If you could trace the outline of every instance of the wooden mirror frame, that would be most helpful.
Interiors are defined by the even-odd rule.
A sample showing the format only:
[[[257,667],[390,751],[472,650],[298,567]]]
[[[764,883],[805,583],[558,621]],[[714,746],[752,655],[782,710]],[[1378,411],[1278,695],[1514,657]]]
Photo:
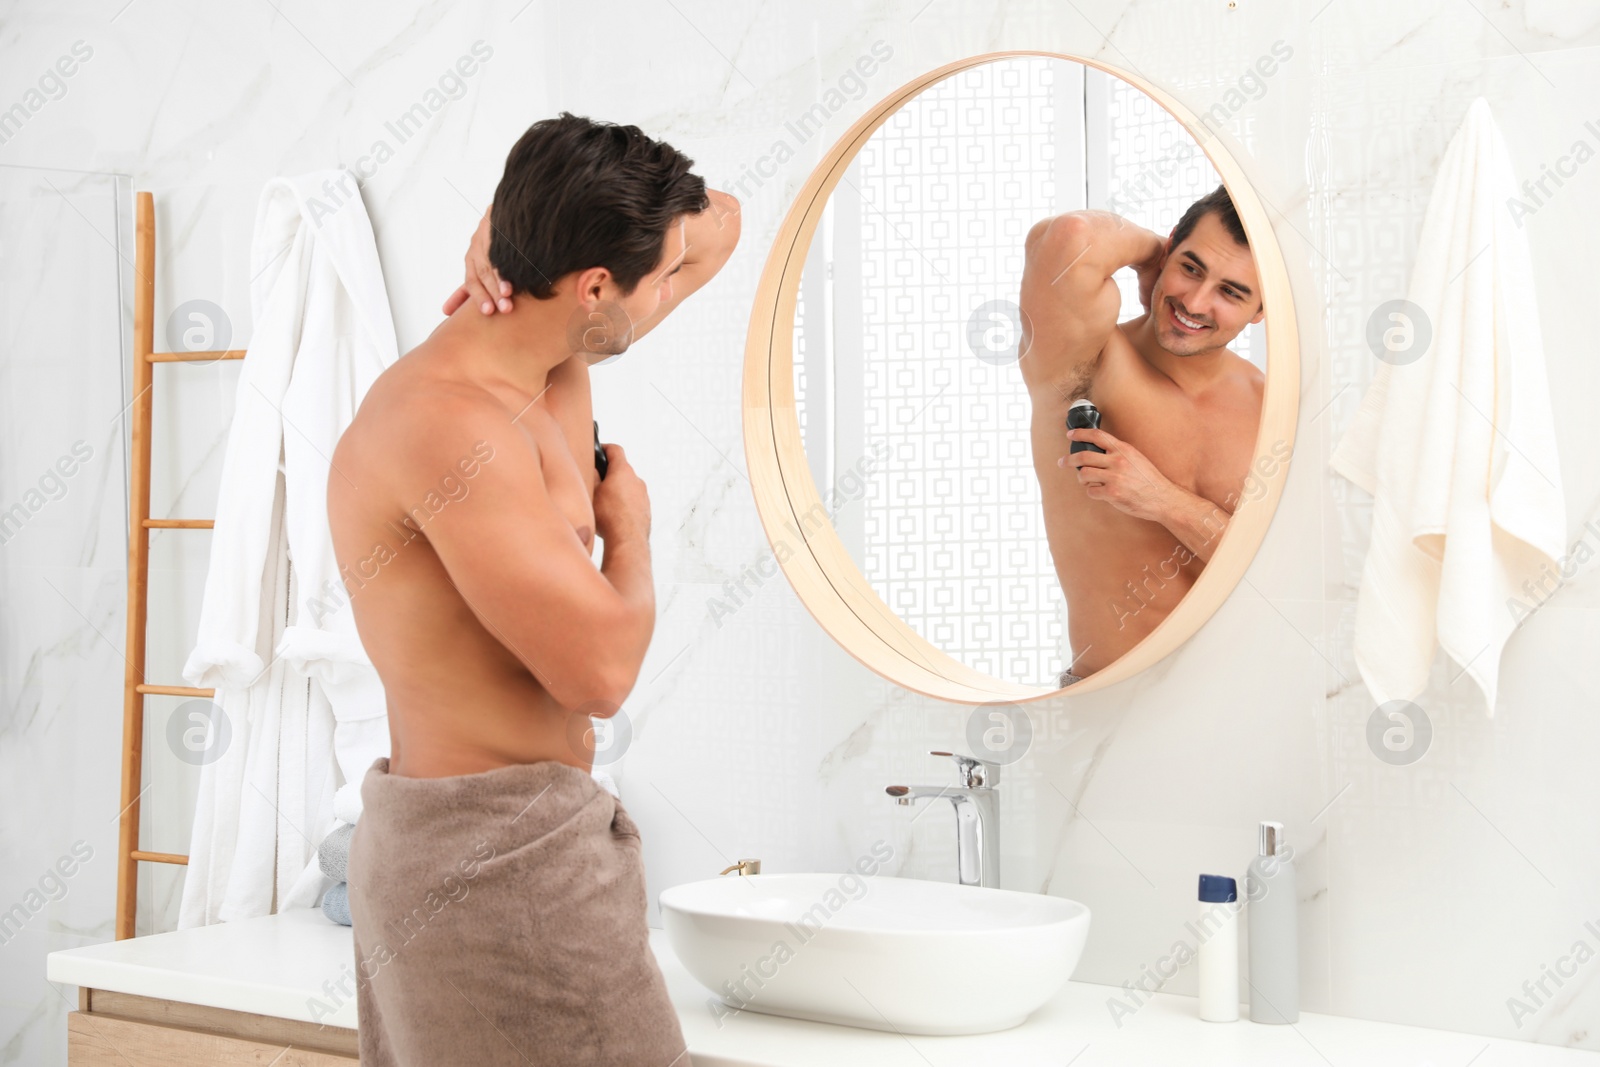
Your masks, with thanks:
[[[819,162],[796,197],[779,230],[758,285],[747,338],[743,386],[743,432],[748,470],[757,509],[777,562],[801,600],[825,631],[858,661],[890,681],[932,698],[964,704],[1012,703],[1086,694],[1132,677],[1177,649],[1214,614],[1244,575],[1262,541],[1281,496],[1294,443],[1299,399],[1298,329],[1286,267],[1268,215],[1241,168],[1182,103],[1137,76],[1095,60],[1056,52],[1024,50],[987,53],[946,64],[901,86],[859,119]],[[1135,87],[1166,108],[1201,147],[1227,187],[1247,233],[1263,289],[1267,340],[1266,379],[1254,474],[1264,489],[1257,500],[1240,502],[1210,561],[1186,596],[1144,640],[1107,667],[1066,688],[1049,688],[1008,682],[972,669],[930,643],[896,615],[871,587],[840,540],[814,482],[802,443],[793,383],[793,326],[799,283],[811,241],[830,196],[866,140],[903,104],[930,86],[964,70],[1001,59],[1029,56],[1052,58],[1096,68]],[[1274,444],[1290,452],[1279,460]]]

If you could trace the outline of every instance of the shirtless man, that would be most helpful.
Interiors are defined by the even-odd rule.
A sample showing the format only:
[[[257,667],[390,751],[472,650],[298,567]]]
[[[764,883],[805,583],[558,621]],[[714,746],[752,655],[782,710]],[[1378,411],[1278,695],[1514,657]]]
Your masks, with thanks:
[[[1259,428],[1264,375],[1226,347],[1247,324],[1261,322],[1265,312],[1253,258],[1227,191],[1220,187],[1190,207],[1166,240],[1107,211],[1072,212],[1040,221],[1027,233],[1020,303],[1023,325],[1021,371],[1032,402],[1031,438],[1048,542],[1067,604],[1072,660],[1058,681],[1063,687],[1107,666],[1145,638],[1185,595],[1214,551],[1244,488]],[[1136,269],[1145,313],[1118,324],[1122,296],[1111,275],[1126,265]],[[1101,429],[1066,429],[1067,409],[1086,397],[1102,412]],[[1075,439],[1105,450],[1068,453]]]
[[[621,1062],[653,1057],[623,1027],[681,1042],[652,958],[609,961],[606,954],[634,955],[646,932],[637,834],[620,806],[589,780],[594,748],[589,718],[614,715],[635,684],[655,621],[646,487],[617,444],[606,444],[607,472],[597,476],[587,367],[644,336],[723,267],[738,239],[738,202],[689,171],[692,161],[636,130],[565,115],[532,126],[508,156],[505,173],[468,253],[468,283],[446,304],[447,320],[375,381],[334,453],[327,498],[332,536],[362,642],[385,686],[392,753],[367,773],[350,865],[350,895],[358,952],[393,934],[395,920],[382,921],[386,894],[419,899],[444,875],[394,873],[417,852],[423,861],[456,860],[459,845],[430,839],[432,822],[388,814],[386,797],[425,797],[429,781],[488,797],[525,770],[558,791],[512,798],[513,819],[482,813],[484,841],[524,896],[534,900],[565,854],[541,838],[542,864],[517,872],[511,858],[537,846],[494,836],[525,831],[570,794],[576,813],[604,808],[600,819],[632,852],[564,878],[544,906],[570,909],[527,947],[513,939],[526,916],[495,930],[493,865],[476,868],[472,900],[432,921],[463,925],[426,934],[359,978],[363,1062]],[[558,1022],[538,1014],[540,987],[513,1013],[495,1019],[492,1003],[541,966],[564,987],[548,1003],[582,1002],[580,979],[593,982],[592,1050],[562,1047]],[[572,842],[579,816],[561,813],[563,847],[611,849],[611,840]],[[578,969],[555,932],[567,928],[595,956]],[[441,826],[478,817],[456,808],[428,815]],[[497,952],[520,959],[515,975],[485,963]],[[621,1010],[616,995],[642,998],[644,1006]],[[583,910],[604,897],[610,910],[597,916]],[[622,948],[604,938],[614,928],[627,933]],[[591,559],[595,536],[605,543],[599,567]],[[425,954],[449,947],[457,956],[435,961]],[[566,863],[592,867],[587,852]],[[627,981],[608,969],[629,966]]]

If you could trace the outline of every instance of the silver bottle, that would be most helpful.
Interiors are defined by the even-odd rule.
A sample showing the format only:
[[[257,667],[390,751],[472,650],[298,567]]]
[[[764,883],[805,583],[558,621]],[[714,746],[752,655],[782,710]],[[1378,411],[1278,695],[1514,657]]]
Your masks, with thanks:
[[[1299,1020],[1297,887],[1292,849],[1283,840],[1283,824],[1275,822],[1260,823],[1259,854],[1250,864],[1246,876],[1248,911],[1248,977],[1251,1021],[1260,1023],[1285,1024]]]

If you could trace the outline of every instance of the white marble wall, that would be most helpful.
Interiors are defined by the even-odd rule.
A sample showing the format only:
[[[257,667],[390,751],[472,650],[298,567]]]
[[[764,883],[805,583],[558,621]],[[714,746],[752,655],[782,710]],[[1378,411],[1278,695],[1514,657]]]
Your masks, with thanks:
[[[746,181],[744,243],[724,273],[645,343],[596,375],[597,419],[633,453],[652,490],[660,619],[641,682],[627,706],[637,733],[620,773],[625,802],[643,827],[651,894],[756,854],[769,871],[840,868],[881,836],[896,846],[902,875],[953,878],[950,823],[888,804],[882,786],[948,774],[927,749],[962,745],[967,711],[896,690],[830,643],[778,577],[719,627],[706,601],[768,550],[743,474],[739,394],[743,334],[755,280],[787,203],[820,151],[869,104],[918,72],[965,55],[1006,48],[1062,50],[1138,71],[1203,111],[1280,38],[1295,55],[1232,116],[1231,143],[1272,211],[1294,284],[1304,362],[1300,436],[1283,503],[1249,577],[1194,640],[1142,677],[1098,694],[1034,705],[1036,745],[1005,781],[1006,884],[1084,900],[1096,918],[1078,977],[1115,987],[1141,978],[1184,932],[1199,871],[1242,871],[1260,818],[1283,819],[1301,855],[1304,1008],[1600,1049],[1600,957],[1518,1021],[1507,1004],[1600,923],[1599,583],[1587,569],[1511,640],[1494,718],[1448,663],[1420,701],[1436,729],[1430,754],[1409,768],[1379,762],[1364,740],[1372,705],[1349,656],[1367,513],[1359,494],[1328,473],[1327,458],[1374,368],[1361,337],[1372,307],[1403,292],[1438,157],[1474,96],[1488,97],[1524,178],[1599,133],[1600,11],[1582,0],[1398,4],[1376,0],[1138,0],[733,4],[390,3],[360,6],[106,0],[11,9],[0,21],[0,105],[41,103],[0,149],[0,507],[17,502],[78,439],[94,452],[0,554],[0,906],[42,900],[23,931],[0,946],[0,1063],[62,1062],[66,993],[43,981],[44,953],[111,937],[124,626],[126,390],[131,189],[155,191],[161,237],[157,321],[192,298],[222,306],[238,344],[250,338],[247,253],[257,194],[266,177],[358,161],[382,137],[396,152],[364,185],[403,349],[430,330],[511,143],[529,122],[562,109],[639,125],[688,151],[714,186],[729,187],[769,148],[776,128],[820,98],[876,39],[894,56],[774,178]],[[1588,341],[1600,163],[1587,163],[1529,221],[1573,535],[1600,503],[1600,366]],[[211,514],[237,367],[161,367],[153,514]],[[153,540],[150,678],[176,680],[195,622],[209,534],[161,532]],[[184,852],[194,778],[162,742],[167,703],[152,700],[144,847]],[[385,128],[478,40],[494,54],[418,135],[399,145]],[[161,867],[141,875],[140,931],[173,926],[179,882]],[[27,897],[78,840],[93,853],[58,890]],[[36,100],[26,94],[78,42],[92,53]],[[1192,969],[1164,987],[1193,993]]]

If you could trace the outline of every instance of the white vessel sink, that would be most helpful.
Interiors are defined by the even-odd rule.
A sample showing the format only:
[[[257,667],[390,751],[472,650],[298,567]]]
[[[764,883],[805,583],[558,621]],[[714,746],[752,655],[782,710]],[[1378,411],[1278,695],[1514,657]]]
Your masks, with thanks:
[[[802,1019],[914,1034],[943,1035],[987,1033],[1018,1025],[1060,991],[1079,961],[1090,922],[1089,909],[1081,903],[1052,896],[895,877],[802,873],[718,878],[672,887],[659,895],[663,923],[672,947],[690,973],[717,995],[711,1010],[720,1019],[742,1009]]]

